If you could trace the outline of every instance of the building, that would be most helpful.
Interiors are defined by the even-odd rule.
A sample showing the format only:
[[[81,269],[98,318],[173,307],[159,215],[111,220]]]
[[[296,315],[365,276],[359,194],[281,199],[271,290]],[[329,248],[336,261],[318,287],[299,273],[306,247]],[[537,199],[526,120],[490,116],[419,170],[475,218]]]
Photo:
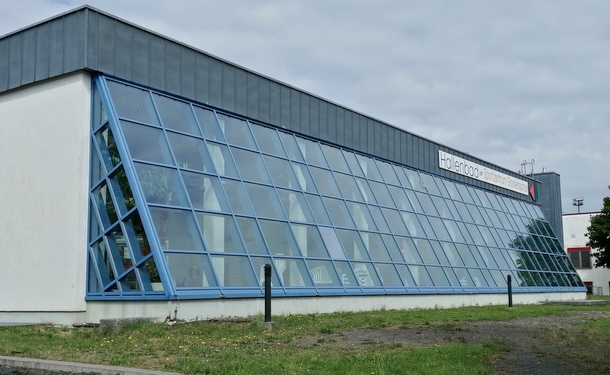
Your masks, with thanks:
[[[182,319],[254,315],[263,312],[263,271],[266,264],[272,265],[273,310],[278,314],[506,303],[507,281],[510,275],[516,303],[584,297],[586,290],[536,199],[536,191],[548,189],[539,180],[510,171],[230,63],[85,5],[0,38],[0,173],[9,177],[0,194],[0,302],[0,321],[94,322],[107,317],[175,317]]]
[[[565,249],[569,256],[577,271],[587,288],[587,292],[591,294],[602,295],[610,295],[610,270],[606,268],[595,268],[595,258],[591,253],[591,247],[587,246],[588,239],[586,235],[589,227],[591,218],[600,213],[598,212],[563,214],[564,242]]]

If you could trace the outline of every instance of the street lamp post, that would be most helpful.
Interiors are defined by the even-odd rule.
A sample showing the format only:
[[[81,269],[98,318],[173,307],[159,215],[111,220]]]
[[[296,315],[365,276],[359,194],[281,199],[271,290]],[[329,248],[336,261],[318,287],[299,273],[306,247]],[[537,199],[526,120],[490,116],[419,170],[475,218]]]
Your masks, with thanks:
[[[583,206],[584,202],[584,198],[574,198],[573,201],[573,206],[576,206],[578,210],[578,213],[580,213],[580,207]]]

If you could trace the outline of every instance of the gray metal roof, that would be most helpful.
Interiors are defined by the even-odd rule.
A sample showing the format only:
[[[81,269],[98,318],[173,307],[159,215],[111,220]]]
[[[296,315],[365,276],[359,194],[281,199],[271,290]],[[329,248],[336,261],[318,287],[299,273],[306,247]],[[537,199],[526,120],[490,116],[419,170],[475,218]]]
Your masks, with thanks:
[[[440,169],[438,165],[438,153],[439,149],[498,171],[524,179],[525,177],[378,120],[231,63],[88,6],[84,6],[3,36],[0,40],[0,94],[26,85],[79,71],[99,72],[162,91],[177,95],[309,136],[456,180],[497,191],[521,199],[525,197],[510,191]]]

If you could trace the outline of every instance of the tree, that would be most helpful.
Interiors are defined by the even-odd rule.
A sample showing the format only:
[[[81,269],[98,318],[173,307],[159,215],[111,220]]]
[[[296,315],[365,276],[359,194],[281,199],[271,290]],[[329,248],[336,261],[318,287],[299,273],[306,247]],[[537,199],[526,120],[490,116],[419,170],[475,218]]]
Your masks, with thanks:
[[[603,200],[603,207],[600,213],[591,218],[591,224],[587,229],[587,236],[589,239],[586,245],[593,249],[592,254],[596,258],[595,267],[603,267],[610,268],[610,197],[605,197]]]

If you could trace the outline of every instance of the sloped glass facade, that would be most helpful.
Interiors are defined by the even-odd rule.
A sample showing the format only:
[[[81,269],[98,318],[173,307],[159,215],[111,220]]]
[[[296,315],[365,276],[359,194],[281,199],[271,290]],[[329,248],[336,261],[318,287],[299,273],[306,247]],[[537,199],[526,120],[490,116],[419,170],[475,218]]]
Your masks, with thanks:
[[[505,292],[507,275],[512,276],[514,292],[584,291],[584,287],[538,205],[494,193],[329,144],[198,104],[104,77],[95,78],[92,129],[88,299],[146,299],[252,297],[263,295],[264,264],[273,265],[272,287],[274,296],[489,293]]]

